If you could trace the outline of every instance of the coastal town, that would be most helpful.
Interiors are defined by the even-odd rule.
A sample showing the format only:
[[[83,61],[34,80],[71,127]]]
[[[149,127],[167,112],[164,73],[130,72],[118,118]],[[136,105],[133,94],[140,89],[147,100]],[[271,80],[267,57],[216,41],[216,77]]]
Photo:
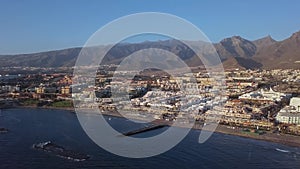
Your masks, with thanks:
[[[300,0],[284,1],[201,1],[194,0],[136,1],[113,0],[39,1],[37,0],[15,1],[3,0],[0,6],[0,169],[177,169],[300,169],[300,14],[299,10]]]
[[[126,117],[142,119],[158,119],[168,121],[182,120],[181,123],[204,123],[207,119],[218,116],[217,122],[225,126],[242,129],[245,132],[260,134],[267,132],[291,134],[292,135],[300,135],[300,70],[230,70],[224,72],[225,82],[225,86],[221,93],[217,91],[216,84],[216,80],[204,71],[199,71],[192,74],[185,74],[175,78],[167,74],[151,72],[136,75],[130,82],[126,79],[113,79],[112,76],[118,74],[125,76],[129,72],[114,72],[115,65],[105,65],[100,68],[97,73],[94,86],[88,86],[84,83],[74,84],[72,71],[66,68],[54,69],[14,68],[7,68],[1,72],[7,74],[1,74],[0,79],[0,104],[1,108],[7,108],[19,106],[31,107],[73,109],[74,107],[83,108],[98,108],[102,112],[117,112],[121,110],[126,113]],[[123,98],[115,96],[119,94],[126,95]],[[9,75],[10,69],[15,71]],[[27,72],[25,75],[19,72]],[[73,104],[84,100],[79,104]],[[195,83],[191,81],[194,79]]]

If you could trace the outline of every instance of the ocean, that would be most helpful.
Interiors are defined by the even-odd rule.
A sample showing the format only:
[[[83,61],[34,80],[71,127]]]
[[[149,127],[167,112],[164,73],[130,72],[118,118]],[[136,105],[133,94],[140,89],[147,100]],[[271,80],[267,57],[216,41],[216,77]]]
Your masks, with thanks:
[[[119,169],[131,168],[144,169],[162,168],[183,169],[218,169],[222,168],[229,169],[237,168],[250,169],[261,168],[265,169],[272,168],[285,169],[300,168],[300,149],[297,147],[292,147],[279,144],[224,134],[216,133],[206,142],[202,144],[197,143],[200,131],[192,129],[185,139],[174,148],[160,155],[153,157],[141,159],[134,159],[117,156],[106,151],[93,142],[85,133],[81,127],[75,113],[63,110],[39,109],[27,108],[21,109],[17,109],[5,109],[0,111],[0,127],[8,128],[10,132],[0,134],[0,168],[3,169],[69,169],[83,169],[87,168],[92,169],[112,168]],[[91,158],[82,162],[78,162],[58,157],[53,154],[36,150],[32,148],[33,144],[47,141],[52,141],[68,149],[91,155]],[[106,116],[115,129],[125,131],[138,127],[138,124],[133,124],[126,119],[122,118]],[[152,131],[140,134],[135,137],[149,137],[165,130],[165,128]]]

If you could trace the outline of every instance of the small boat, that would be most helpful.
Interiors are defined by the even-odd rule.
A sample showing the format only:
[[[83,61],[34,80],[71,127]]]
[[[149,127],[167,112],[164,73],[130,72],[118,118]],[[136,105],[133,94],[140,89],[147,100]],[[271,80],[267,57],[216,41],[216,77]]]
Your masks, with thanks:
[[[276,147],[276,151],[283,152],[281,153],[286,153],[290,152],[290,151],[277,148]]]

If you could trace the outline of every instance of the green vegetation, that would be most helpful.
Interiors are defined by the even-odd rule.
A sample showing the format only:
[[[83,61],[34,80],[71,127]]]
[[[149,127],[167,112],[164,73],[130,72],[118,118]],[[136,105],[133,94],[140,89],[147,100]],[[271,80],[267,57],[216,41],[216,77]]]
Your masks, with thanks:
[[[49,106],[52,107],[62,107],[66,108],[69,107],[73,107],[73,102],[71,101],[65,100],[63,101],[56,101],[50,104]]]
[[[50,103],[50,102],[38,100],[39,99],[28,99],[20,101],[21,105],[26,106],[33,106],[42,107],[44,106],[49,107],[64,108],[68,108],[73,107],[73,102],[69,100],[58,100]]]
[[[37,106],[39,102],[39,100],[35,99],[25,99],[27,100],[23,100],[22,103],[21,101],[22,105],[27,106]]]

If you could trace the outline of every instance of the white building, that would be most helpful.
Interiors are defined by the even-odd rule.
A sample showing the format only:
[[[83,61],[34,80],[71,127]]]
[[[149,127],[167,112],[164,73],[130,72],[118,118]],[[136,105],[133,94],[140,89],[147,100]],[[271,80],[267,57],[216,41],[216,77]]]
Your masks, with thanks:
[[[296,97],[290,99],[290,105],[285,107],[282,109],[280,111],[277,115],[276,118],[277,121],[282,123],[291,124],[295,124],[300,125],[300,98]]]
[[[299,113],[300,105],[300,98],[298,97],[294,97],[292,98],[291,98],[290,102],[290,106],[292,106],[296,108]]]
[[[240,96],[239,95],[239,99],[245,100],[249,100],[266,101],[280,101],[284,98],[289,96],[283,93],[273,91],[271,87],[269,91],[265,91],[263,90],[247,93]]]

